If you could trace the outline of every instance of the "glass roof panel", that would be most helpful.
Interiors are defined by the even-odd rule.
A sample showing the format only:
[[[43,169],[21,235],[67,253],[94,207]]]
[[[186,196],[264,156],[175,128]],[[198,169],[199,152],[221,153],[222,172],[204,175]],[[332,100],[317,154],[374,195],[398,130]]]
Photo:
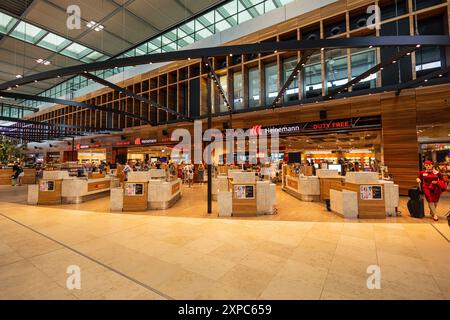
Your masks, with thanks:
[[[60,50],[69,44],[71,42],[67,39],[52,33],[48,33],[37,45],[42,47],[56,51]]]
[[[18,20],[14,18],[1,12],[0,13],[0,32],[4,33],[8,33],[9,31],[17,21]]]
[[[93,51],[93,52],[89,54],[85,57],[84,56],[83,61],[89,62],[93,62],[98,60],[106,56],[101,53],[96,51]]]
[[[47,31],[30,24],[23,21],[21,21],[14,29],[11,33],[11,37],[12,36],[21,40],[24,40],[28,42],[34,43],[47,33]]]
[[[61,52],[62,53],[67,55],[78,59],[94,51],[84,46],[77,43],[73,43],[70,45]]]

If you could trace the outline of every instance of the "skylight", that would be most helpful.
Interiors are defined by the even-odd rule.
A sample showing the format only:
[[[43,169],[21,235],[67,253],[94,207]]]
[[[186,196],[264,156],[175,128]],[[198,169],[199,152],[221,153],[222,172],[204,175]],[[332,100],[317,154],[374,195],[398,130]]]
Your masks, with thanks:
[[[9,32],[10,30],[17,21],[17,19],[2,13],[1,11],[0,14],[0,32],[5,33]]]
[[[46,34],[46,31],[42,29],[30,24],[23,21],[21,21],[14,29],[11,33],[11,36],[34,44],[37,41],[41,38]]]
[[[67,55],[76,59],[79,59],[93,52],[94,51],[82,45],[73,42],[73,43],[63,50],[62,53]]]
[[[71,42],[67,39],[52,33],[48,33],[37,45],[53,51],[58,51],[62,49],[70,43]]]

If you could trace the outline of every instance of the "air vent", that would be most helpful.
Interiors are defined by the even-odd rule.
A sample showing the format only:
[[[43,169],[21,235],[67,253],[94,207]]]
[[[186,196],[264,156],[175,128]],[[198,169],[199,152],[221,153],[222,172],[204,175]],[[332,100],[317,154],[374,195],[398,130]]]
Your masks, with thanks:
[[[22,15],[30,5],[33,1],[34,0],[19,0],[21,1],[13,0],[1,0],[0,3],[0,9],[5,11],[18,17],[21,17]]]

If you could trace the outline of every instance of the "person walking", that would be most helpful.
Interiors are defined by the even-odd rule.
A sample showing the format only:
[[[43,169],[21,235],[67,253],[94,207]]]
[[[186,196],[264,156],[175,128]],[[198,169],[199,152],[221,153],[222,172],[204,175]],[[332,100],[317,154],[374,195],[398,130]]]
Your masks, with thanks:
[[[18,172],[18,176],[17,178],[18,182],[18,186],[22,186],[23,176],[24,178],[24,173],[23,164],[19,164]]]
[[[418,176],[417,181],[422,186],[422,190],[428,203],[431,215],[434,221],[438,221],[439,220],[437,212],[437,208],[440,197],[446,186],[441,173],[433,168],[433,163],[430,161],[425,161],[424,164],[425,170],[421,171]]]
[[[204,176],[205,168],[202,162],[198,167],[198,174],[200,183],[203,185],[204,180]]]

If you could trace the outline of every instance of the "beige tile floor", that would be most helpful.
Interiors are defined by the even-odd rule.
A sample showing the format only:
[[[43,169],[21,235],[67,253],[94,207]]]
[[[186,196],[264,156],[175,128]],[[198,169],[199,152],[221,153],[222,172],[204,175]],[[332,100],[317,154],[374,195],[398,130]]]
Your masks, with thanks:
[[[0,299],[450,299],[450,244],[444,236],[450,237],[449,226],[443,221],[433,225],[430,219],[417,220],[407,217],[404,198],[401,207],[404,216],[380,221],[346,221],[327,212],[321,204],[303,203],[278,190],[278,215],[247,219],[220,219],[214,214],[209,218],[206,213],[205,186],[196,186],[192,189],[185,188],[182,200],[169,210],[139,214],[112,214],[108,212],[108,199],[100,199],[79,205],[67,205],[54,207],[26,206],[26,187],[0,187]],[[367,267],[376,264],[381,267],[381,290],[367,290]],[[71,264],[81,268],[81,290],[66,289],[67,269]],[[442,200],[441,209],[442,215],[450,208],[450,199]]]

